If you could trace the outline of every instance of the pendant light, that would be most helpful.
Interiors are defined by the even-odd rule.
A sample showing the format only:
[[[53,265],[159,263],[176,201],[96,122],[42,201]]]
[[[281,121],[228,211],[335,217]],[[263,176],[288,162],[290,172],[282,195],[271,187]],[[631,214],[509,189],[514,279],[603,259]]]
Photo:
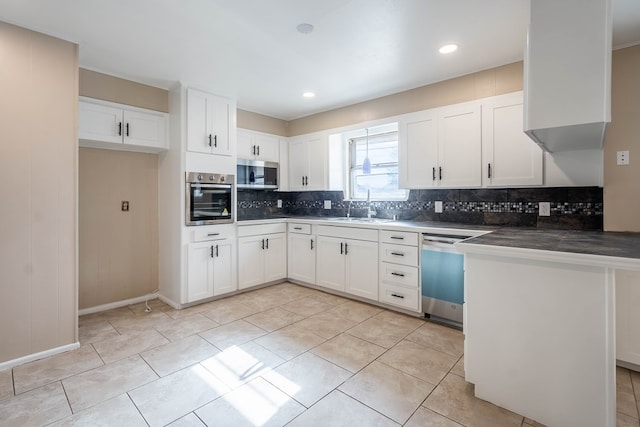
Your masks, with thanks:
[[[371,174],[371,162],[369,158],[368,147],[369,140],[368,139],[369,133],[367,127],[366,132],[366,153],[365,158],[363,162],[363,168],[362,166],[363,174],[367,175]]]

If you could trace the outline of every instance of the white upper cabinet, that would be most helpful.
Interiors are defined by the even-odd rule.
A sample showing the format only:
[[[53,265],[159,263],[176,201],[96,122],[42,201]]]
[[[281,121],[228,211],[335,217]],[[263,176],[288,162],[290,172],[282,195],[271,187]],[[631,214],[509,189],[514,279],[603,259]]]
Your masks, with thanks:
[[[257,160],[273,162],[279,162],[280,137],[276,136],[242,129],[238,129],[237,134],[237,158],[242,159]]]
[[[167,149],[167,136],[168,114],[82,97],[79,103],[79,137],[81,146],[108,149],[149,152],[158,152]]]
[[[401,142],[399,155],[401,168],[400,173],[400,188],[429,188],[437,185],[435,170],[438,163],[438,138],[437,115],[433,109],[409,115],[401,126]]]
[[[479,187],[482,185],[481,172],[481,123],[480,104],[476,102],[469,102],[407,115],[401,121],[400,166],[401,164],[400,186],[404,188],[432,188],[436,187],[447,188]]]
[[[483,160],[483,179],[486,186],[491,187],[530,186],[543,184],[543,150],[523,132],[523,95],[521,91],[513,93],[489,98],[482,102],[482,138]]]
[[[481,155],[481,111],[479,103],[473,102],[471,103],[459,104],[439,109],[438,120],[438,168],[436,172],[439,187],[457,188],[481,186],[481,164],[479,160]]]
[[[289,147],[289,189],[292,191],[310,191],[325,190],[327,178],[326,168],[327,148],[326,137],[316,135],[296,138],[290,140]]]
[[[612,23],[611,0],[563,0],[559,1],[531,1],[530,23],[524,60],[524,76],[525,110],[524,129],[527,134],[549,152],[601,148],[607,126],[611,119],[611,73]]]
[[[231,156],[233,152],[230,139],[231,123],[231,104],[228,99],[193,89],[187,89],[187,150],[194,152]]]

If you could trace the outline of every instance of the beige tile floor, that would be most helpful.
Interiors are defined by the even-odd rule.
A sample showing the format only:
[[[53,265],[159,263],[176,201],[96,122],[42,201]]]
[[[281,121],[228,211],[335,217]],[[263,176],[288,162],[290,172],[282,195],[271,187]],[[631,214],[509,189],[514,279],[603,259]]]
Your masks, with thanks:
[[[0,426],[252,426],[537,426],[536,422],[473,397],[473,386],[465,382],[463,366],[463,337],[461,332],[440,325],[296,285],[285,283],[177,311],[157,300],[149,302],[154,311],[145,313],[143,304],[80,317],[80,349],[0,372]],[[640,373],[617,368],[618,426],[639,426],[638,407],[640,403]]]

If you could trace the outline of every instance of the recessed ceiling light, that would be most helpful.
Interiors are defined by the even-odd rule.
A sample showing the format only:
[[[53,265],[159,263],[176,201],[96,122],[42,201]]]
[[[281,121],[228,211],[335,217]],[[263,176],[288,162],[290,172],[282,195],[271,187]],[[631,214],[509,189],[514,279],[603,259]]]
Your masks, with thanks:
[[[439,52],[443,54],[446,54],[454,52],[458,49],[458,45],[456,44],[448,44],[439,48]]]
[[[304,91],[306,92],[303,92],[302,96],[306,98],[314,98],[316,96],[314,92],[308,91]]]
[[[314,26],[310,24],[306,23],[300,23],[296,28],[299,33],[305,34],[309,34],[314,31]]]

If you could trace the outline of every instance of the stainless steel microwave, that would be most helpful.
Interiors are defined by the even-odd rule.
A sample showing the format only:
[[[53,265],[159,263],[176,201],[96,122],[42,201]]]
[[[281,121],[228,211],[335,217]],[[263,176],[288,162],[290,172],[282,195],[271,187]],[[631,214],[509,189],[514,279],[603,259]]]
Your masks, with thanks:
[[[253,160],[237,159],[237,173],[236,175],[238,188],[263,189],[278,189],[278,163],[274,162],[270,162]]]
[[[233,175],[216,174],[192,172],[186,172],[185,207],[185,220],[187,226],[198,225],[204,225],[230,223],[234,223],[234,211],[235,207],[234,196],[234,179]]]

